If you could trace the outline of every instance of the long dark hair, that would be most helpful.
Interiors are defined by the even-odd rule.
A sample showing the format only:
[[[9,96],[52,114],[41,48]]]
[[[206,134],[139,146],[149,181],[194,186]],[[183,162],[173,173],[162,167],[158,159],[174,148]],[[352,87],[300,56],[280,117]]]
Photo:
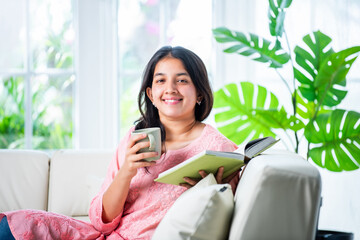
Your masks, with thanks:
[[[146,89],[152,86],[154,71],[157,63],[164,58],[169,56],[181,60],[193,83],[197,91],[198,95],[202,97],[201,105],[196,104],[195,111],[195,121],[203,121],[210,114],[213,104],[213,94],[210,85],[206,68],[203,62],[196,54],[189,50],[180,46],[174,47],[168,46],[164,46],[157,51],[152,57],[144,70],[142,82],[138,97],[138,105],[141,115],[141,116],[136,122],[135,129],[139,129],[153,127],[160,127],[161,129],[162,140],[165,141],[166,136],[164,127],[160,121],[158,111],[146,94]]]

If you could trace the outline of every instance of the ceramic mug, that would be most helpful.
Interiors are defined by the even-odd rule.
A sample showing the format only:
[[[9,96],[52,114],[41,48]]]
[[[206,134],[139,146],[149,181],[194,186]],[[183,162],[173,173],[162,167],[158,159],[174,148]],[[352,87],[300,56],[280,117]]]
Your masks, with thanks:
[[[139,149],[139,153],[148,152],[157,152],[158,154],[157,156],[143,159],[143,160],[150,161],[154,161],[159,159],[161,155],[161,132],[159,127],[154,127],[150,128],[147,128],[135,130],[130,134],[132,135],[136,135],[146,133],[147,137],[136,142],[150,142],[150,146],[146,148]]]

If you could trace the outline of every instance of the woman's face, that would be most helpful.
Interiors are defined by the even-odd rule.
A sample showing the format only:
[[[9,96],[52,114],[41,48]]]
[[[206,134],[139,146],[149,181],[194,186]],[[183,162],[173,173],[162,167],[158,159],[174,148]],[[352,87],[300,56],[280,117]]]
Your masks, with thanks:
[[[162,59],[156,64],[153,77],[152,87],[147,89],[147,95],[159,111],[160,120],[165,118],[173,120],[188,119],[195,119],[195,103],[200,99],[197,95],[196,89],[188,73],[180,60],[169,56]]]

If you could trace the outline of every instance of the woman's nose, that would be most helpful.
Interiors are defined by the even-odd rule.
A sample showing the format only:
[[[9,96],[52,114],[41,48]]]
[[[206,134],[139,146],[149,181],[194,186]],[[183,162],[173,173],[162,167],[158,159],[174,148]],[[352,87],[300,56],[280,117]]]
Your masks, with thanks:
[[[177,82],[170,81],[168,83],[167,81],[166,88],[166,93],[173,93],[177,92],[176,83]]]

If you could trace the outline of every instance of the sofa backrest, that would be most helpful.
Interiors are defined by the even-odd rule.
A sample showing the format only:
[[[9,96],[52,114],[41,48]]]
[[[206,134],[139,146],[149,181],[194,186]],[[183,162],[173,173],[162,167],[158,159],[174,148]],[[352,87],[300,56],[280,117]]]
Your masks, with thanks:
[[[32,150],[0,150],[0,174],[1,178],[0,185],[0,212],[10,211],[20,209],[34,209],[47,210],[48,190],[49,163],[50,159],[49,156],[44,152]]]
[[[298,155],[287,151],[279,151],[277,150],[257,157],[251,160],[246,168],[237,188],[235,198],[235,208],[229,238],[231,240],[240,239],[244,240],[251,239],[274,239],[278,240],[285,239],[314,239],[315,235],[321,196],[321,180],[320,175],[317,169],[304,159]]]
[[[53,154],[51,159],[49,183],[49,200],[48,211],[57,213],[73,217],[82,216],[87,216],[91,200],[99,190],[106,174],[107,168],[115,152],[110,150],[59,150]]]

